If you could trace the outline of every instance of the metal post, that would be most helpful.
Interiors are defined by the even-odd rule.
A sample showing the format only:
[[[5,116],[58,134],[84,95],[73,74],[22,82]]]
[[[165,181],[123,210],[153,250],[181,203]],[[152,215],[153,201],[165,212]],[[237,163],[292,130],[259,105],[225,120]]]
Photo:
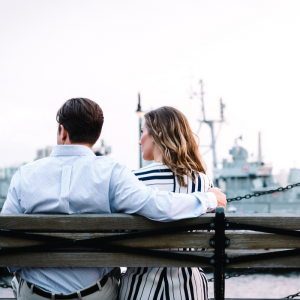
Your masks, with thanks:
[[[213,121],[209,121],[206,123],[210,126],[211,130],[211,137],[212,141],[211,143],[211,147],[213,154],[213,165],[214,169],[217,169],[217,164],[216,151],[215,146],[216,142],[214,134],[214,123]],[[216,186],[218,186],[218,178],[215,179]]]
[[[200,93],[201,97],[202,107],[203,121],[206,121],[205,114],[204,99],[203,94],[204,96],[203,87],[203,82],[201,79],[199,83],[200,85]]]
[[[138,113],[139,121],[139,139],[141,139],[142,134],[141,130],[142,126],[142,119],[144,115],[144,114],[141,108],[141,100],[140,93],[138,93],[138,106],[136,112]],[[142,153],[141,146],[139,146],[139,167],[142,168]]]
[[[142,152],[141,147],[140,145],[139,152],[139,168],[142,168],[143,164],[142,166]],[[142,119],[143,118],[139,117],[139,139],[141,139],[142,134],[141,130],[142,126]]]
[[[217,207],[216,212],[215,218],[215,222],[211,224],[215,231],[215,236],[211,239],[210,244],[215,248],[215,252],[213,258],[212,256],[211,262],[213,266],[214,278],[214,296],[215,300],[224,300],[225,294],[225,286],[224,277],[226,257],[225,252],[225,248],[230,242],[225,235],[225,216],[223,207]]]

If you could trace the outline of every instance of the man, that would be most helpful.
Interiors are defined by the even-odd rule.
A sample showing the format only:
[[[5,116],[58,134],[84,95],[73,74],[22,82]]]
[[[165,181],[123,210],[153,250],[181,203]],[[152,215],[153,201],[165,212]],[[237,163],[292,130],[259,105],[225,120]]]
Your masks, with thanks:
[[[92,150],[93,146],[99,138],[104,120],[103,113],[98,104],[86,98],[73,98],[64,103],[57,113],[58,130],[57,135],[57,144],[54,148],[50,157],[33,162],[20,168],[13,177],[2,213],[62,213],[66,214],[85,213],[134,213],[142,215],[150,219],[165,222],[181,219],[196,217],[206,212],[212,211],[218,206],[226,207],[226,197],[217,189],[212,189],[207,193],[198,192],[188,195],[160,192],[145,186],[123,165],[108,157],[96,157]],[[116,299],[118,282],[112,274],[113,268],[23,268],[17,272],[18,284],[18,297],[25,300],[52,299]]]

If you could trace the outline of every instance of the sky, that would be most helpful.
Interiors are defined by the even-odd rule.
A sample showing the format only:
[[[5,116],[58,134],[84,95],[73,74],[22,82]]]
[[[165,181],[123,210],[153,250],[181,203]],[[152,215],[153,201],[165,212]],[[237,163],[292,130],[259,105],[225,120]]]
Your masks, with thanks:
[[[101,138],[112,147],[111,156],[123,162],[131,169],[137,169],[139,161],[137,102],[137,96],[140,91],[142,108],[146,111],[165,105],[176,107],[186,115],[194,132],[200,136],[200,150],[203,155],[207,150],[204,146],[210,143],[210,131],[204,124],[198,134],[199,120],[202,116],[199,95],[199,79],[204,81],[206,119],[220,120],[219,98],[227,105],[224,111],[225,120],[220,129],[217,123],[215,130],[218,134],[217,145],[217,162],[230,158],[229,151],[237,137],[244,136],[238,143],[249,151],[249,160],[256,160],[258,153],[258,132],[261,132],[263,158],[265,162],[273,164],[274,172],[295,167],[300,168],[299,116],[300,106],[300,1],[280,0],[227,0],[181,0],[148,1],[134,0],[113,0],[109,1],[87,0],[0,0],[0,166],[8,166],[33,161],[37,150],[56,143],[56,112],[65,101],[74,97],[87,97],[98,103],[104,111],[105,121]],[[208,169],[208,174],[212,174],[212,155],[209,151],[204,156]]]

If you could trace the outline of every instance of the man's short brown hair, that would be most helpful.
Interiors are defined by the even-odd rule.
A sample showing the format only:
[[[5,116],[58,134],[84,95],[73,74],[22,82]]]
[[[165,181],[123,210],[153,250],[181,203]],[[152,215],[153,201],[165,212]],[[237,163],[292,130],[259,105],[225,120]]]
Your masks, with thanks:
[[[59,124],[64,126],[69,135],[70,143],[85,143],[93,145],[95,144],[99,137],[101,132],[104,120],[103,112],[99,105],[93,101],[89,99],[85,98],[73,98],[66,101],[57,113],[56,119]],[[61,130],[59,125],[59,132]]]

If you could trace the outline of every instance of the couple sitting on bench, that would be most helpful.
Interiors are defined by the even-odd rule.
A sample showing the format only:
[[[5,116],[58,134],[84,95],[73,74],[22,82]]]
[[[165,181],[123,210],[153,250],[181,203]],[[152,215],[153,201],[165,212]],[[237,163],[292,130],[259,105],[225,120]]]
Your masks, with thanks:
[[[217,206],[226,207],[226,198],[205,174],[205,166],[198,149],[198,145],[185,116],[179,111],[171,107],[162,107],[145,114],[145,121],[142,127],[141,145],[144,159],[155,162],[133,173],[124,165],[109,157],[95,155],[91,149],[99,138],[104,120],[103,113],[98,104],[86,98],[74,98],[65,102],[57,113],[58,130],[57,135],[57,144],[49,157],[22,166],[13,177],[2,213],[43,214],[58,214],[119,213],[138,214],[155,221],[167,222],[195,217],[208,212],[213,212]],[[207,280],[201,268],[129,268],[119,282],[117,268],[30,268],[26,267],[21,269],[11,268],[10,271],[15,273],[13,284],[16,297],[23,300],[54,299],[82,299],[86,300],[101,299],[114,300],[149,299],[208,299]]]

